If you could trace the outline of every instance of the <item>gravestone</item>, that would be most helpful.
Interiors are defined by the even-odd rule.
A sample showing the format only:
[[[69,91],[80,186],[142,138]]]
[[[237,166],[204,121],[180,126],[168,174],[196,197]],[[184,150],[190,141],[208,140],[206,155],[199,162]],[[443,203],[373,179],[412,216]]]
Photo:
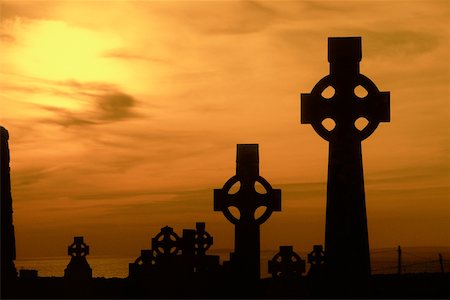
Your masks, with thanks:
[[[325,239],[326,267],[331,280],[343,289],[349,288],[349,284],[366,286],[370,273],[370,263],[362,159],[361,142],[372,134],[381,122],[390,122],[389,92],[380,92],[374,83],[368,78],[360,73],[359,64],[362,56],[361,43],[361,37],[328,38],[328,59],[330,63],[330,74],[321,79],[314,87],[310,94],[301,94],[301,124],[311,124],[315,131],[324,139],[329,142],[329,153]],[[364,122],[368,123],[363,127],[359,127],[359,122]]]
[[[11,185],[10,174],[10,156],[8,140],[9,140],[9,136],[8,132],[4,127],[0,126],[0,151],[1,159],[0,163],[1,171],[0,175],[1,185],[0,211],[1,225],[0,239],[1,250],[1,275],[1,297],[8,297],[13,288],[13,283],[17,277],[17,271],[15,267],[14,260],[16,259],[15,238],[12,212],[13,214],[12,205]]]
[[[293,251],[293,246],[280,246],[279,251],[268,263],[268,271],[274,279],[288,280],[299,279],[305,271],[305,262],[297,253]]]
[[[195,243],[195,251],[196,255],[200,256],[204,256],[205,255],[207,250],[212,246],[213,242],[213,238],[205,229],[205,223],[203,222],[197,222],[196,225],[195,240],[194,245]]]
[[[89,253],[89,246],[84,243],[84,238],[82,236],[74,237],[74,241],[68,248],[68,255],[72,257],[67,267],[64,272],[64,278],[76,281],[80,281],[92,278],[92,270],[87,262],[86,257]]]
[[[235,273],[239,277],[251,281],[260,279],[260,225],[266,221],[271,215],[273,211],[281,211],[281,190],[272,188],[271,186],[264,178],[259,175],[259,157],[257,144],[237,144],[236,174],[225,183],[222,189],[214,189],[214,211],[221,211],[225,216],[235,227],[235,250],[231,257],[231,263]],[[265,190],[264,194],[259,192],[255,188],[255,183],[260,183]],[[254,214],[259,207],[265,207],[265,211],[259,217]],[[239,211],[239,216],[234,216],[229,208],[234,207]],[[240,184],[239,190],[233,194],[232,187],[237,184]]]
[[[157,256],[170,256],[177,255],[181,249],[181,245],[179,236],[175,233],[172,227],[166,226],[160,229],[162,230],[152,239],[152,249],[156,252]]]
[[[155,259],[154,250],[143,249],[140,256],[136,259],[134,263],[129,263],[129,277],[133,279],[148,278],[154,274],[154,267],[156,263]]]
[[[313,247],[313,251],[308,254],[308,263],[310,264],[310,268],[308,272],[309,277],[310,276],[318,276],[323,275],[325,262],[325,254],[323,250],[323,246],[321,245],[314,245]]]

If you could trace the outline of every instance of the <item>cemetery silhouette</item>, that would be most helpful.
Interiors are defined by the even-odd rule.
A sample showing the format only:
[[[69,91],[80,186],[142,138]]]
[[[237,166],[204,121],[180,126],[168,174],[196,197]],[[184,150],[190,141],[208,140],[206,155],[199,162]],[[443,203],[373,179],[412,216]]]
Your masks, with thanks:
[[[372,134],[380,123],[390,121],[390,92],[381,92],[371,80],[360,73],[359,66],[362,56],[361,37],[338,37],[328,39],[328,57],[330,72],[315,85],[310,93],[301,94],[301,124],[310,124],[320,137],[329,142],[329,150],[325,239],[325,245],[311,245],[311,252],[305,258],[299,257],[292,245],[280,245],[278,253],[267,263],[270,277],[262,278],[260,268],[260,225],[267,221],[273,212],[282,212],[282,190],[274,188],[259,173],[259,149],[257,144],[237,144],[236,174],[226,181],[222,188],[214,189],[213,197],[214,211],[221,213],[234,227],[234,250],[227,261],[220,263],[219,256],[207,254],[214,241],[204,222],[195,222],[195,228],[185,229],[179,235],[169,226],[164,226],[151,241],[150,249],[142,249],[138,258],[129,264],[128,278],[94,278],[88,261],[89,247],[82,236],[74,237],[68,248],[70,259],[63,277],[39,277],[37,270],[21,270],[19,275],[14,265],[15,245],[9,163],[8,130],[1,128],[1,298],[369,298],[449,298],[449,273],[371,275],[362,160],[361,142]],[[363,117],[368,124],[359,130],[354,121]],[[362,87],[368,94],[360,97],[355,93],[355,87]],[[323,122],[331,118],[334,128],[329,128]],[[255,190],[255,183],[261,184],[265,192]],[[266,210],[259,216],[254,213],[261,206]],[[239,215],[232,214],[231,207],[238,208]],[[333,91],[331,96],[323,94],[327,88]],[[236,184],[239,188],[237,192],[232,191]]]

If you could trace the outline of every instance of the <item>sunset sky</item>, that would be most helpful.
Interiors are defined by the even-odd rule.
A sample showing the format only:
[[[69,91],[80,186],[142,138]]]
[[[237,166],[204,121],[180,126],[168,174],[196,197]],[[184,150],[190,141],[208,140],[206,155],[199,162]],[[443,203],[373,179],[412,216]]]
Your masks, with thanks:
[[[277,249],[279,245],[292,245],[300,251],[324,242],[328,144],[315,133],[311,126],[300,124],[300,93],[309,93],[316,82],[328,73],[327,38],[331,36],[361,36],[363,51],[361,72],[373,80],[380,90],[391,92],[391,122],[381,124],[372,136],[362,143],[370,246],[374,248],[402,246],[450,246],[450,162],[449,157],[450,1],[73,1],[0,1],[0,124],[9,130],[14,218],[18,259],[64,255],[74,236],[83,235],[93,254],[137,257],[143,248],[150,248],[150,239],[165,225],[172,226],[180,235],[183,228],[195,228],[195,221],[205,221],[207,230],[214,236],[214,248],[233,248],[233,227],[220,212],[213,212],[213,188],[220,188],[235,172],[236,143],[259,143],[260,172],[274,187],[282,189],[282,212],[275,212],[261,228],[261,249]]]

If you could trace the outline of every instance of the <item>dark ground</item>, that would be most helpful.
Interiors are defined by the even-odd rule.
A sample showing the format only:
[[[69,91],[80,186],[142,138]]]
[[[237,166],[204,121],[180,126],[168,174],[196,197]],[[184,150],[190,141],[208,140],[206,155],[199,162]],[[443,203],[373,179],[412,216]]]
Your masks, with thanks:
[[[6,288],[10,298],[36,298],[43,299],[82,298],[110,299],[129,298],[295,298],[299,299],[320,298],[364,298],[387,299],[450,299],[450,273],[418,273],[416,274],[407,274],[373,275],[371,281],[369,292],[364,295],[348,295],[338,297],[329,293],[326,287],[319,282],[313,283],[307,278],[303,277],[289,282],[274,280],[270,278],[260,280],[253,288],[244,290],[237,282],[232,283],[224,278],[191,278],[190,282],[182,281],[175,281],[171,278],[156,280],[131,281],[130,279],[110,278],[96,278],[83,282],[70,283],[61,277],[42,277],[25,279],[21,278]]]

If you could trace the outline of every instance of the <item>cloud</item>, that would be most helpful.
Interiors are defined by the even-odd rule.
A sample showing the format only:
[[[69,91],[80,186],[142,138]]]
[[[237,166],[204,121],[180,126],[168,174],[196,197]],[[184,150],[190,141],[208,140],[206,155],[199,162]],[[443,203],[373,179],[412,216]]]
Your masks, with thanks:
[[[51,174],[54,170],[47,168],[41,167],[43,168],[30,168],[19,170],[13,170],[14,174],[14,186],[17,190],[18,189],[24,188],[29,185],[35,184],[40,181],[46,180]]]
[[[160,58],[155,57],[151,57],[141,54],[137,54],[125,49],[114,49],[104,53],[102,56],[108,58],[112,58],[128,60],[140,60],[154,62],[164,63],[168,63],[168,61]]]
[[[122,93],[114,93],[100,96],[97,100],[99,111],[100,109],[100,118],[110,121],[118,121],[123,120],[129,118],[133,116],[131,109],[135,106],[136,100],[129,95]]]
[[[366,56],[402,56],[406,55],[408,56],[426,53],[432,51],[438,47],[442,41],[440,39],[438,34],[416,31],[383,29],[385,30],[371,31],[362,30],[363,36],[371,40],[371,48],[366,54]]]
[[[265,29],[271,24],[276,16],[276,11],[270,8],[263,3],[255,1],[238,1],[234,2],[202,2],[201,5],[193,5],[187,2],[180,10],[180,3],[176,2],[176,8],[170,4],[164,7],[157,7],[164,12],[169,12],[172,17],[176,16],[178,21],[188,26],[201,33],[211,35],[234,35],[255,33]]]
[[[82,111],[79,109],[73,110],[59,106],[59,102],[55,102],[55,105],[45,104],[29,103],[32,105],[53,114],[53,116],[44,118],[39,118],[37,121],[41,123],[56,124],[66,127],[73,126],[88,126],[98,124],[102,124],[127,120],[141,116],[133,110],[139,102],[132,96],[122,91],[116,86],[112,84],[95,82],[87,82],[83,83],[75,80],[59,81],[32,78],[28,78],[29,82],[9,84],[3,84],[5,90],[25,93],[29,93],[35,95],[40,94],[43,96],[56,96],[65,99],[71,99],[83,107]]]

